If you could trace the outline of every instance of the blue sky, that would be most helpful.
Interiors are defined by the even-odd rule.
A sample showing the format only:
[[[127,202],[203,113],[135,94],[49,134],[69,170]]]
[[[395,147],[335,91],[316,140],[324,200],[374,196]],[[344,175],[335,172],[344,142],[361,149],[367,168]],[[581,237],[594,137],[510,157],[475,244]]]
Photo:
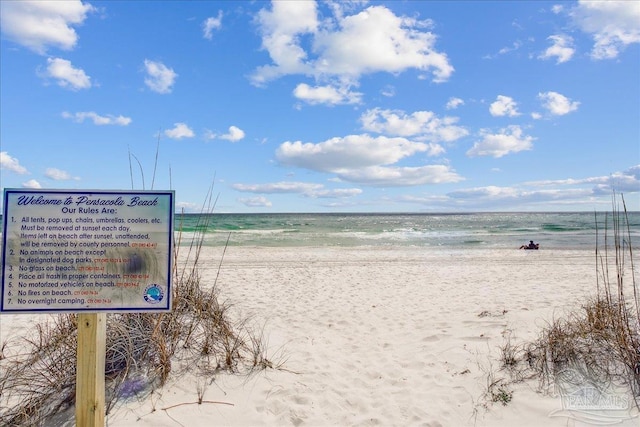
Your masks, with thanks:
[[[640,2],[452,1],[245,1],[57,1],[1,1],[0,119],[1,183],[3,188],[110,189],[175,189],[178,210],[198,212],[212,184],[218,212],[382,212],[565,211],[610,209],[612,191],[623,192],[629,209],[640,210]]]

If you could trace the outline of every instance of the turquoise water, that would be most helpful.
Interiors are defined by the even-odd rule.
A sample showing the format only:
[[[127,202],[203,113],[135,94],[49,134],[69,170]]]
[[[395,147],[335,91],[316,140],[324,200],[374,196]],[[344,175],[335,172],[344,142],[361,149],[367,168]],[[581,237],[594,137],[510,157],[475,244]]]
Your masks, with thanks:
[[[215,246],[228,244],[234,246],[386,246],[390,245],[464,248],[486,248],[517,247],[531,240],[539,242],[541,248],[572,249],[595,249],[597,234],[600,244],[604,243],[605,231],[610,242],[613,236],[612,214],[599,213],[596,218],[595,213],[481,213],[459,214],[213,214],[208,215],[184,214],[175,216],[175,230],[181,231],[183,242],[190,241],[190,237],[199,231],[204,232],[204,245]],[[628,213],[631,240],[634,248],[640,246],[640,212]],[[621,217],[626,238],[626,221]]]

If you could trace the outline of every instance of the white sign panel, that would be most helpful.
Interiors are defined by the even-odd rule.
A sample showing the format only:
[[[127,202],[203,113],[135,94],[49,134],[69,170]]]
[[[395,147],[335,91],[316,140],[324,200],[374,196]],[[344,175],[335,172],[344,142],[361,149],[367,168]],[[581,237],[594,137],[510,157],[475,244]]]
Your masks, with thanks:
[[[0,296],[0,313],[39,312],[126,312],[169,311],[171,307],[171,290],[174,196],[174,191],[148,191],[134,192],[93,190],[89,191],[5,189],[3,202],[2,267],[2,292]]]

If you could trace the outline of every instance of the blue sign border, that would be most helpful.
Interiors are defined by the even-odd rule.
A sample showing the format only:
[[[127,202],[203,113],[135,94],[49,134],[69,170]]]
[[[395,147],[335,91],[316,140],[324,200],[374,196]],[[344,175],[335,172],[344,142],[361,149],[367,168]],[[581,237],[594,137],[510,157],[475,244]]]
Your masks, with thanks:
[[[134,312],[166,312],[171,311],[172,303],[172,295],[173,241],[175,202],[175,190],[145,190],[137,191],[115,190],[76,190],[54,189],[15,189],[5,188],[3,196],[3,215],[1,273],[0,300],[0,314],[51,313],[90,313],[109,312],[113,313]],[[169,197],[169,217],[167,233],[168,238],[167,245],[168,250],[167,257],[167,272],[166,295],[156,303],[138,307],[122,308],[56,308],[49,309],[43,308],[23,309],[15,310],[6,308],[4,299],[5,291],[5,276],[7,265],[5,261],[7,254],[7,236],[9,212],[9,196],[16,193],[21,193],[35,195],[44,195],[48,194],[76,196],[81,195],[93,196],[98,195],[137,196],[141,195]]]

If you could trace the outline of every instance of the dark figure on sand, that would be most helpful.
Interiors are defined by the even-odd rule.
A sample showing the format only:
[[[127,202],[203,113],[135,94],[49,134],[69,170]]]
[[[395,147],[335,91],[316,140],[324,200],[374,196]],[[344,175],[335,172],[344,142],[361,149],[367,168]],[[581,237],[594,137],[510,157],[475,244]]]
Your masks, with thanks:
[[[523,245],[518,249],[535,249],[535,250],[539,249],[539,243],[535,243],[531,240],[528,245]]]

